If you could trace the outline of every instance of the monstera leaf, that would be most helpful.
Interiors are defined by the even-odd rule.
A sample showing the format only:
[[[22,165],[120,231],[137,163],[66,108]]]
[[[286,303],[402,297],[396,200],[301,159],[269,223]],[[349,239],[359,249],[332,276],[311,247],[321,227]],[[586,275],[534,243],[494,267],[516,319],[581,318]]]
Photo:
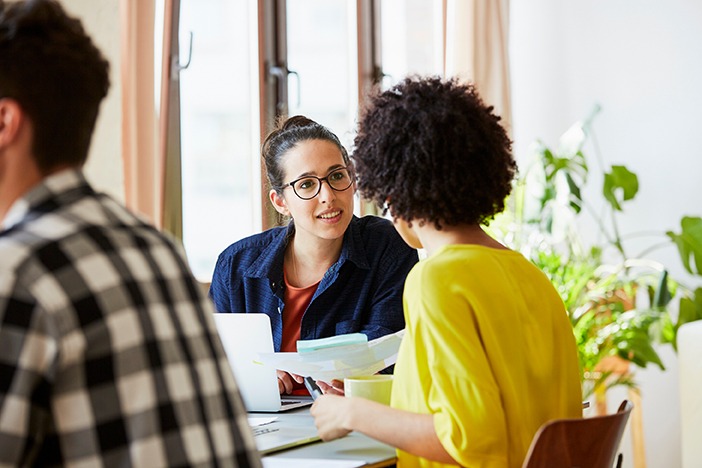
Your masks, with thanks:
[[[689,273],[693,274],[702,275],[702,218],[698,217],[684,217],[681,221],[682,232],[679,235],[668,230],[667,235],[674,241],[677,246],[684,266]]]
[[[611,172],[605,173],[604,177],[603,194],[605,198],[610,204],[614,210],[622,211],[621,202],[633,199],[638,191],[639,186],[638,181],[638,177],[624,166],[612,166]]]

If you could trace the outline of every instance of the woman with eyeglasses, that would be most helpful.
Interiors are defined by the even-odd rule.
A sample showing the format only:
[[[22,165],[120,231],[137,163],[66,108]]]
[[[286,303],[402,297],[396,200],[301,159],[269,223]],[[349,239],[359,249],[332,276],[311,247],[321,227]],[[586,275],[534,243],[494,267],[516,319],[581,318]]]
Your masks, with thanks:
[[[276,211],[291,220],[287,226],[273,228],[234,243],[219,256],[209,292],[218,312],[266,313],[271,319],[275,351],[296,351],[296,340],[314,339],[356,332],[367,334],[369,340],[403,329],[402,292],[406,275],[418,260],[417,252],[406,245],[389,220],[373,216],[357,217],[353,215],[355,187],[353,171],[347,152],[335,134],[325,127],[303,116],[294,116],[285,121],[267,137],[262,146],[262,153],[270,186],[269,198]],[[288,393],[304,388],[301,377],[278,371],[280,393]]]

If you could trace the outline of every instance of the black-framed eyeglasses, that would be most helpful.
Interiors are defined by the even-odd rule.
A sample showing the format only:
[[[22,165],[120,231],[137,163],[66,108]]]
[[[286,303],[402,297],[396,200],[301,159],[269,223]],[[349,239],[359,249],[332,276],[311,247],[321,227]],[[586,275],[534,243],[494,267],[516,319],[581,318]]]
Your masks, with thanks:
[[[336,191],[343,191],[348,189],[353,183],[353,177],[351,172],[346,166],[332,171],[326,176],[322,178],[314,176],[305,176],[287,183],[281,187],[283,189],[289,186],[300,199],[309,200],[317,196],[321,190],[322,181],[326,181],[330,188]]]

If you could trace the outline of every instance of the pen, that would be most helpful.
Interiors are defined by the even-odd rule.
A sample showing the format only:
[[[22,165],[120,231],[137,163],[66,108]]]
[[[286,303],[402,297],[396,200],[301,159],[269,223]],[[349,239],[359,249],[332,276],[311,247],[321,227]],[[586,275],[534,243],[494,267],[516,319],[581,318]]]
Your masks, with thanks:
[[[312,377],[308,376],[304,378],[304,383],[311,396],[313,400],[315,400],[322,395],[322,391],[317,385]]]

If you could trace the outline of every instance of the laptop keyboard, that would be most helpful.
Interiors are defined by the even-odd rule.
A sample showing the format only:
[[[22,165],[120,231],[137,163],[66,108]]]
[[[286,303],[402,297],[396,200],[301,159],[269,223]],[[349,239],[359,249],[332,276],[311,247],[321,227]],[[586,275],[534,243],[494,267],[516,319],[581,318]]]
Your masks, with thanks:
[[[281,406],[285,406],[293,404],[297,404],[302,403],[302,400],[296,400],[282,399],[281,402]]]

